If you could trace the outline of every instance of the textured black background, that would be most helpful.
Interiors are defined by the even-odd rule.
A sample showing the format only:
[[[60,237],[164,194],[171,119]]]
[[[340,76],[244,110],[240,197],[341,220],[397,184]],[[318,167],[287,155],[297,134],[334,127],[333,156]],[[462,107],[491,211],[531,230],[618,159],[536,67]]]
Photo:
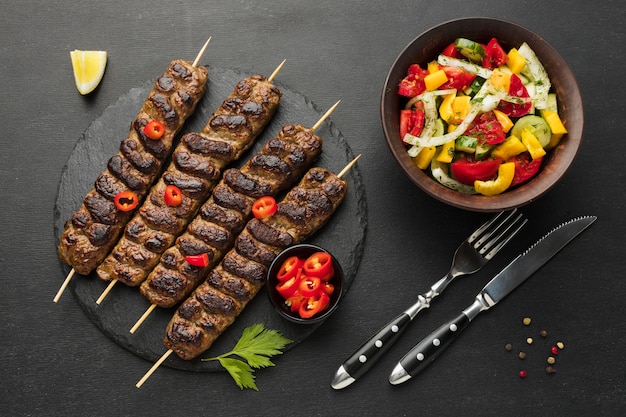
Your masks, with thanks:
[[[450,1],[442,3],[419,1],[172,1],[12,1],[0,5],[0,78],[3,88],[0,163],[1,228],[0,251],[0,342],[1,360],[0,407],[3,415],[138,415],[419,415],[623,415],[626,410],[626,375],[623,359],[626,284],[621,274],[624,252],[623,136],[625,11],[621,1],[588,2],[548,1]],[[240,391],[225,372],[197,373],[163,367],[139,390],[133,386],[152,364],[113,342],[87,317],[70,288],[57,305],[51,301],[66,273],[57,258],[54,208],[63,168],[84,131],[118,98],[162,73],[170,59],[193,59],[208,36],[214,37],[203,61],[216,67],[269,74],[283,58],[288,60],[278,80],[324,110],[341,98],[342,103],[330,118],[355,154],[363,153],[359,166],[367,198],[368,226],[363,257],[350,290],[335,314],[302,343],[275,360],[278,366],[256,372],[260,391]],[[539,33],[563,55],[578,79],[585,106],[585,134],[581,152],[565,179],[545,196],[523,210],[530,219],[524,233],[479,274],[458,281],[426,311],[387,356],[359,382],[341,392],[329,387],[336,368],[367,336],[408,305],[447,270],[455,247],[487,216],[451,208],[428,197],[411,184],[395,164],[381,134],[378,103],[387,68],[402,48],[421,32],[443,21],[468,15],[509,19]],[[466,306],[493,273],[554,225],[577,215],[597,214],[598,221],[500,305],[478,317],[465,334],[419,378],[396,388],[386,381],[396,361],[425,334]],[[101,49],[109,51],[109,65],[98,91],[85,98],[74,89],[69,57],[71,49]],[[548,346],[559,339],[566,344],[557,359],[557,374],[544,374]],[[522,362],[503,348],[505,343],[521,344],[530,333],[537,343],[526,347],[527,359]],[[534,318],[530,328],[520,324],[524,315]],[[544,327],[550,335],[544,340],[535,336]],[[516,377],[520,367],[529,371],[526,379]]]

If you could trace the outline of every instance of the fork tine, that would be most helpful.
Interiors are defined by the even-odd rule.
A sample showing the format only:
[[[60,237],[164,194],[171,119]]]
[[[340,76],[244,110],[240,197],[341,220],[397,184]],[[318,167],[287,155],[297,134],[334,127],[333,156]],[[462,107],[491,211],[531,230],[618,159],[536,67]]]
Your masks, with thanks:
[[[499,226],[496,229],[501,226],[502,223],[504,223],[512,216],[517,212],[517,208],[514,208],[503,221],[501,218],[507,215],[506,210],[501,212],[490,220],[486,222],[470,235],[470,237],[466,240],[470,243],[476,246],[481,246],[485,239],[490,237],[493,233],[493,231],[489,232],[485,237],[485,233],[495,224],[498,223]]]
[[[490,260],[497,252],[513,238],[526,223],[527,219],[523,218],[523,214],[520,213],[511,223],[494,238],[493,238],[480,249],[479,253],[483,255],[485,258]],[[505,222],[500,225],[503,226]]]

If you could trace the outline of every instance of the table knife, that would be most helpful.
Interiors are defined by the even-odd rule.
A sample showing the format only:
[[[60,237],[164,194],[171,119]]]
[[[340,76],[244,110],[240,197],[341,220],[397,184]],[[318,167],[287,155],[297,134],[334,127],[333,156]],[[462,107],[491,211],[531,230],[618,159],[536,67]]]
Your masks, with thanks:
[[[492,307],[515,289],[578,235],[588,227],[596,220],[596,216],[583,216],[571,220],[556,227],[525,251],[517,257],[492,279],[476,296],[474,302],[455,318],[438,328],[412,348],[397,364],[389,376],[389,382],[394,385],[400,384],[410,379],[418,374],[437,358],[461,333],[479,313]]]

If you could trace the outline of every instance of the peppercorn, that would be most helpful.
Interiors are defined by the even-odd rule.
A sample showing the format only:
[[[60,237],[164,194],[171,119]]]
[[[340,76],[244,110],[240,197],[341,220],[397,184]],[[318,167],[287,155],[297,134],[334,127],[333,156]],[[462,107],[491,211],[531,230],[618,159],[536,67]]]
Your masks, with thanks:
[[[519,370],[519,374],[520,378],[525,378],[527,376],[527,372],[525,370],[521,370],[520,372]]]
[[[505,343],[505,350],[510,351],[512,350],[512,345],[511,343],[507,343],[506,345]]]
[[[526,353],[522,351],[520,351],[518,355],[519,359],[523,359],[521,360],[525,359],[526,355]]]
[[[540,331],[540,335],[542,338],[546,338],[547,336],[547,332],[546,330],[542,330]]]
[[[559,351],[557,347],[556,346],[552,346],[551,349],[551,353],[554,355],[558,355]]]
[[[547,363],[551,365],[555,363],[555,358],[551,356],[547,358]]]
[[[531,318],[527,317],[526,316],[523,320],[523,324],[526,326],[530,325],[531,321]]]
[[[529,344],[529,345],[533,343],[533,339],[530,337],[529,336],[526,340],[527,344]]]
[[[556,346],[560,349],[563,349],[564,347],[564,346],[563,342],[557,342]]]
[[[551,366],[547,366],[546,369],[545,368],[547,374],[552,374],[556,372],[556,369]]]

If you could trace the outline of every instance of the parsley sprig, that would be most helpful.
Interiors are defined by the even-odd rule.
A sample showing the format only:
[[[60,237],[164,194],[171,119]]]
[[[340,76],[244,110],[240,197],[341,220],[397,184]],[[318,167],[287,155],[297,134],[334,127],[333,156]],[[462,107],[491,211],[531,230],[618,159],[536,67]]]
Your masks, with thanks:
[[[232,350],[216,357],[202,359],[202,361],[209,361],[218,360],[222,366],[226,369],[240,389],[250,388],[259,391],[255,381],[254,370],[267,367],[275,366],[270,357],[281,354],[284,347],[293,341],[283,336],[277,330],[266,329],[262,323],[258,323],[244,329],[240,338]]]

